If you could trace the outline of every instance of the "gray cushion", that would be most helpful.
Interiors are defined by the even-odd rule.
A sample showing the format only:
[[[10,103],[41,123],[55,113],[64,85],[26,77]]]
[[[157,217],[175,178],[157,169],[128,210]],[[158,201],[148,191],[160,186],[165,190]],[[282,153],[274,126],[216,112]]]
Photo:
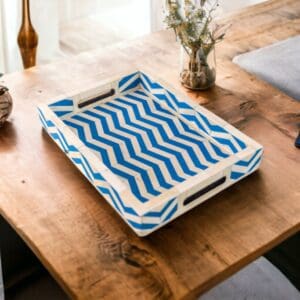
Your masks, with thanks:
[[[237,56],[232,61],[246,70],[276,87],[288,95],[297,100],[300,100],[300,36],[296,36],[269,46],[262,48]]]
[[[280,300],[284,299],[295,300],[300,300],[300,293],[287,279],[284,275],[267,260],[264,258],[260,258],[243,269],[208,292],[199,298],[199,300],[238,300],[242,299],[253,300]]]

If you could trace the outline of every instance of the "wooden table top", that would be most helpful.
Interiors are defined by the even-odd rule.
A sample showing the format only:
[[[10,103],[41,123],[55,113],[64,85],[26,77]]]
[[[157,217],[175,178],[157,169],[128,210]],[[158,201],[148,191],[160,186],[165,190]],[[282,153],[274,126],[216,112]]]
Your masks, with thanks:
[[[280,242],[300,229],[300,150],[295,148],[293,144],[299,130],[300,116],[300,104],[269,85],[250,75],[231,62],[235,55],[264,46],[300,33],[300,0],[274,0],[242,11],[227,18],[233,25],[225,41],[218,45],[217,53],[218,75],[216,86],[209,91],[196,93],[185,91],[178,82],[178,47],[172,32],[159,32],[141,39],[98,50],[52,64],[41,66],[2,77],[1,82],[9,87],[14,100],[14,110],[9,122],[0,130],[0,212],[21,236],[70,296],[77,299],[166,299],[193,298],[226,278]],[[63,97],[71,92],[77,91],[108,76],[134,65],[155,70],[167,81],[259,142],[265,147],[265,155],[260,171],[245,179],[179,218],[146,238],[138,238],[80,173],[42,130],[37,113],[36,105],[46,100]]]

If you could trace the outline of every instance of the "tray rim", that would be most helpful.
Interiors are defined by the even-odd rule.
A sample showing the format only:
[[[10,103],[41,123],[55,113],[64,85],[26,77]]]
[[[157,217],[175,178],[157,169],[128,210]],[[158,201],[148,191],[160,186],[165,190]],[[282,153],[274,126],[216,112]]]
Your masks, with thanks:
[[[150,211],[160,206],[173,197],[187,197],[190,187],[197,186],[197,189],[202,189],[199,185],[199,178],[203,183],[207,179],[215,176],[220,173],[220,169],[223,168],[223,173],[235,163],[248,157],[250,153],[259,150],[263,151],[263,147],[258,143],[216,115],[192,100],[165,81],[157,76],[152,74],[152,72],[141,68],[135,68],[124,72],[120,72],[116,75],[108,77],[96,84],[93,84],[78,93],[57,99],[50,100],[43,104],[37,106],[59,129],[64,131],[68,138],[89,161],[95,170],[101,173],[108,183],[117,191],[125,204],[133,208],[141,219]],[[155,82],[157,82],[165,89],[173,93],[176,97],[190,105],[194,110],[203,114],[220,125],[225,127],[230,133],[239,138],[246,143],[246,148],[211,166],[204,172],[191,177],[173,187],[168,190],[144,203],[140,202],[131,192],[129,187],[116,175],[97,158],[95,154],[91,152],[87,146],[82,143],[77,135],[50,109],[48,105],[64,99],[71,99],[76,103],[89,92],[103,89],[103,86],[113,86],[117,89],[115,85],[121,78],[136,72],[145,74]],[[77,109],[75,104],[73,112],[75,114],[83,110]],[[225,188],[238,181],[234,180]],[[197,204],[191,206],[186,211],[199,204],[197,201]],[[249,173],[239,179],[251,174]],[[115,94],[112,98],[118,97]],[[155,230],[161,226],[156,226]],[[92,103],[91,107],[96,105]],[[120,214],[123,220],[124,216]],[[253,170],[254,172],[258,167]]]
[[[54,103],[63,99],[72,98],[74,102],[81,100],[81,97],[87,93],[91,93],[91,91],[103,90],[103,86],[110,86],[117,83],[119,79],[130,74],[139,72],[140,73],[145,74],[156,82],[159,82],[163,87],[177,96],[182,100],[190,105],[193,109],[210,117],[210,119],[215,120],[219,124],[225,127],[236,136],[242,139],[249,145],[253,146],[253,148],[263,148],[263,146],[250,137],[245,134],[238,129],[233,126],[214,113],[204,107],[200,104],[195,102],[181,91],[165,80],[158,75],[153,74],[153,71],[146,68],[135,68],[128,68],[127,71],[118,72],[111,76],[101,80],[96,84],[94,83],[85,85],[84,89],[80,88],[77,93],[68,94],[62,94],[58,97],[56,97],[46,101],[42,104],[38,105],[38,107],[44,107]],[[73,113],[75,113],[82,110],[75,107]],[[116,96],[109,97],[107,101]],[[92,108],[93,104],[86,106]],[[118,87],[112,86],[115,87],[118,91]],[[55,118],[57,116],[54,114]],[[57,119],[61,120],[60,118]]]

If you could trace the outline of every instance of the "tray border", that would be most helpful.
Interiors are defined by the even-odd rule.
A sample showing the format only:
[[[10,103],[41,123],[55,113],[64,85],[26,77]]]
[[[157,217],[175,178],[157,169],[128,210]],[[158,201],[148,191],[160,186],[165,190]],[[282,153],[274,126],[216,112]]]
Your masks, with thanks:
[[[40,118],[45,118],[46,122],[42,120],[43,125],[49,134],[60,147],[73,162],[78,153],[90,164],[90,168],[96,173],[100,173],[112,191],[116,193],[115,197],[120,198],[123,203],[123,212],[118,210],[109,197],[104,196],[97,187],[99,180],[92,179],[77,165],[76,165],[85,176],[102,195],[139,236],[144,236],[157,229],[189,210],[258,169],[261,159],[263,151],[263,147],[251,138],[247,136],[231,125],[203,107],[193,101],[159,77],[151,75],[151,71],[135,68],[106,79],[95,85],[95,83],[79,93],[67,97],[64,99],[73,99],[73,104],[88,96],[102,91],[109,88],[114,88],[118,96],[119,92],[118,83],[123,77],[133,73],[138,72],[145,74],[154,82],[158,82],[164,89],[176,95],[176,98],[187,103],[192,109],[203,114],[218,124],[223,126],[232,134],[246,143],[247,147],[236,154],[231,155],[215,165],[212,165],[208,171],[196,175],[175,186],[156,197],[145,203],[141,203],[130,191],[126,185],[100,161],[96,157],[63,122],[48,106],[62,100],[62,99],[48,101],[47,104],[42,104],[38,106]],[[228,178],[226,183],[186,206],[182,205],[184,199],[193,194],[195,189],[199,190],[210,182],[219,178],[222,174]],[[56,131],[57,136],[62,135],[67,144],[71,145],[77,149],[77,153],[70,151],[63,146],[58,139],[55,139],[53,133]],[[232,169],[238,171],[244,167],[244,173],[238,177],[231,177]],[[253,169],[251,169],[251,161],[257,156],[259,160]],[[82,109],[77,109],[74,104],[72,113],[76,113]],[[147,226],[150,222],[155,222],[155,226]],[[115,95],[104,101],[108,101],[117,96]],[[54,125],[48,126],[47,120]],[[207,135],[210,140],[214,140],[211,136]],[[134,208],[131,206],[134,202]]]

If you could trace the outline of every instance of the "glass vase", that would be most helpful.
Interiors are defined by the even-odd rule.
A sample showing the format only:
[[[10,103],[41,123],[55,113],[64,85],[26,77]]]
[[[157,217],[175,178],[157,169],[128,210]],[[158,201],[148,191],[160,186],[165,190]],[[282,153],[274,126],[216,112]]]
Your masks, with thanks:
[[[213,47],[209,49],[204,47],[200,47],[193,50],[181,47],[181,51],[180,58],[181,56],[180,69],[180,78],[181,82],[186,88],[194,90],[204,90],[209,88],[214,85],[216,78],[216,69],[215,48]]]

